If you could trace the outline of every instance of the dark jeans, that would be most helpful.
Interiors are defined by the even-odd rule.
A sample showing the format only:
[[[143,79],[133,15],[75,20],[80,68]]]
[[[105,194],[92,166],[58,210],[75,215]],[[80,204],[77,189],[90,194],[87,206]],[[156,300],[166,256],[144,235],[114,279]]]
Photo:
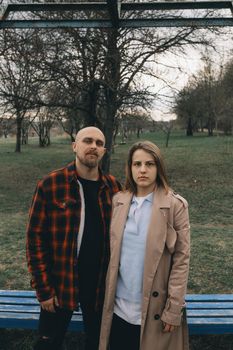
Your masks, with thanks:
[[[67,310],[59,308],[57,308],[55,313],[48,312],[42,309],[41,308],[39,323],[39,331],[40,337],[34,347],[34,350],[58,350],[62,349],[62,345],[65,335],[67,329],[72,316],[72,311]]]
[[[110,350],[139,350],[140,344],[140,325],[134,325],[127,322],[115,314],[113,316],[112,326],[111,329],[109,345],[110,345]]]
[[[57,308],[56,313],[52,313],[45,311],[42,308],[41,310],[39,322],[39,331],[40,337],[34,347],[34,350],[61,350],[65,335],[71,319],[73,312],[63,309]],[[98,350],[99,338],[101,322],[101,313],[94,310],[94,306],[89,305],[85,304],[81,304],[81,306],[83,317],[84,327],[86,338],[85,346],[85,350]],[[48,339],[43,339],[44,336]]]
[[[85,350],[98,350],[99,344],[99,340],[101,324],[102,315],[102,311],[96,312],[94,306],[94,305],[83,303],[81,303],[81,307],[83,316],[84,328],[86,337],[85,344]]]

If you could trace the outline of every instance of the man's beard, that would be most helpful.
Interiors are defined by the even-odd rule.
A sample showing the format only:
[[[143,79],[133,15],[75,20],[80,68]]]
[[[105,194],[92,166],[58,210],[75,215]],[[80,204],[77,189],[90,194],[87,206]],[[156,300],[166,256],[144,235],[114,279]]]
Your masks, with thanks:
[[[98,160],[97,156],[95,159],[87,159],[83,157],[82,158],[78,156],[77,157],[80,163],[89,168],[90,169],[96,168],[98,165]]]

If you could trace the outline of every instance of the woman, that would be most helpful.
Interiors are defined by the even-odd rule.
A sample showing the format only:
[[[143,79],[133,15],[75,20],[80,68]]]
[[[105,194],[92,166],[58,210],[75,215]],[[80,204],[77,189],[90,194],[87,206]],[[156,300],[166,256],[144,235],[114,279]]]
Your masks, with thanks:
[[[102,321],[99,350],[106,350],[110,345],[110,350],[181,350],[188,349],[188,336],[184,310],[190,251],[188,205],[185,199],[175,193],[169,188],[165,172],[164,163],[159,148],[148,140],[134,144],[129,152],[126,179],[126,190],[115,195],[113,201],[113,208],[110,237],[111,256],[106,283],[106,290]]]

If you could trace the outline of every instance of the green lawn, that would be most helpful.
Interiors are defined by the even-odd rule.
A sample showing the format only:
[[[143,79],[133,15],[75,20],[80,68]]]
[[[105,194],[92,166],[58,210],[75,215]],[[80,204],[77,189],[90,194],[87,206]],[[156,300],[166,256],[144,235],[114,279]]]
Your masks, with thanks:
[[[233,137],[210,137],[200,134],[188,138],[181,132],[174,132],[171,136],[168,148],[165,148],[165,135],[160,133],[150,133],[142,135],[141,139],[147,139],[157,143],[165,157],[170,184],[174,190],[184,196],[189,201],[192,236],[192,253],[189,283],[189,293],[233,293],[233,219],[233,182],[232,178],[233,170]],[[29,146],[23,146],[21,154],[15,154],[14,149],[14,139],[0,139],[0,242],[1,246],[0,265],[0,289],[29,289],[29,280],[27,272],[25,256],[25,231],[28,209],[37,180],[51,170],[61,167],[73,159],[69,138],[54,139],[51,147],[42,149],[37,146],[35,140],[30,140]],[[112,160],[111,172],[120,180],[124,182],[124,165],[128,148],[135,140],[131,139],[127,145],[116,145]],[[198,347],[195,339],[192,343],[193,349],[210,349],[210,347]],[[216,349],[232,349],[226,340],[226,348],[216,345]],[[217,344],[215,339],[212,344]],[[25,350],[26,346],[20,348]],[[4,334],[0,332],[0,337]]]
[[[189,203],[191,227],[192,251],[189,284],[189,293],[233,293],[233,219],[233,181],[232,177],[233,169],[233,137],[208,137],[205,135],[197,135],[193,137],[185,137],[182,133],[178,132],[171,136],[168,149],[164,147],[165,141],[164,136],[160,134],[147,134],[142,137],[155,142],[161,149],[166,161],[168,175],[171,187],[186,198]],[[122,172],[124,155],[127,151],[128,145],[116,147],[116,153],[113,158],[112,167],[112,172],[116,174],[120,179]]]

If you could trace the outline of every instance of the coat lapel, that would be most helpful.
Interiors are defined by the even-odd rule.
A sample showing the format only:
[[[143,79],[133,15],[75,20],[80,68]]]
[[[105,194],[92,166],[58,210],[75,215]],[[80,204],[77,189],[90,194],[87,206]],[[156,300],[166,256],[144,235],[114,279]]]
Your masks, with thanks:
[[[147,313],[149,298],[150,294],[154,277],[161,257],[163,253],[166,239],[167,227],[167,216],[168,214],[166,208],[170,208],[170,196],[165,194],[165,192],[161,189],[157,189],[154,194],[151,216],[150,224],[149,225],[146,245],[146,249],[144,265],[143,284],[143,293],[142,318],[142,329],[145,322],[145,316]],[[148,298],[145,298],[146,295]]]
[[[127,217],[129,210],[133,194],[128,192],[124,192],[117,194],[117,199],[115,203],[114,204],[113,212],[113,216],[111,220],[110,236],[111,256],[111,261],[113,262],[114,266],[118,266],[119,264],[121,250],[121,246],[124,230],[125,224],[127,220]]]

